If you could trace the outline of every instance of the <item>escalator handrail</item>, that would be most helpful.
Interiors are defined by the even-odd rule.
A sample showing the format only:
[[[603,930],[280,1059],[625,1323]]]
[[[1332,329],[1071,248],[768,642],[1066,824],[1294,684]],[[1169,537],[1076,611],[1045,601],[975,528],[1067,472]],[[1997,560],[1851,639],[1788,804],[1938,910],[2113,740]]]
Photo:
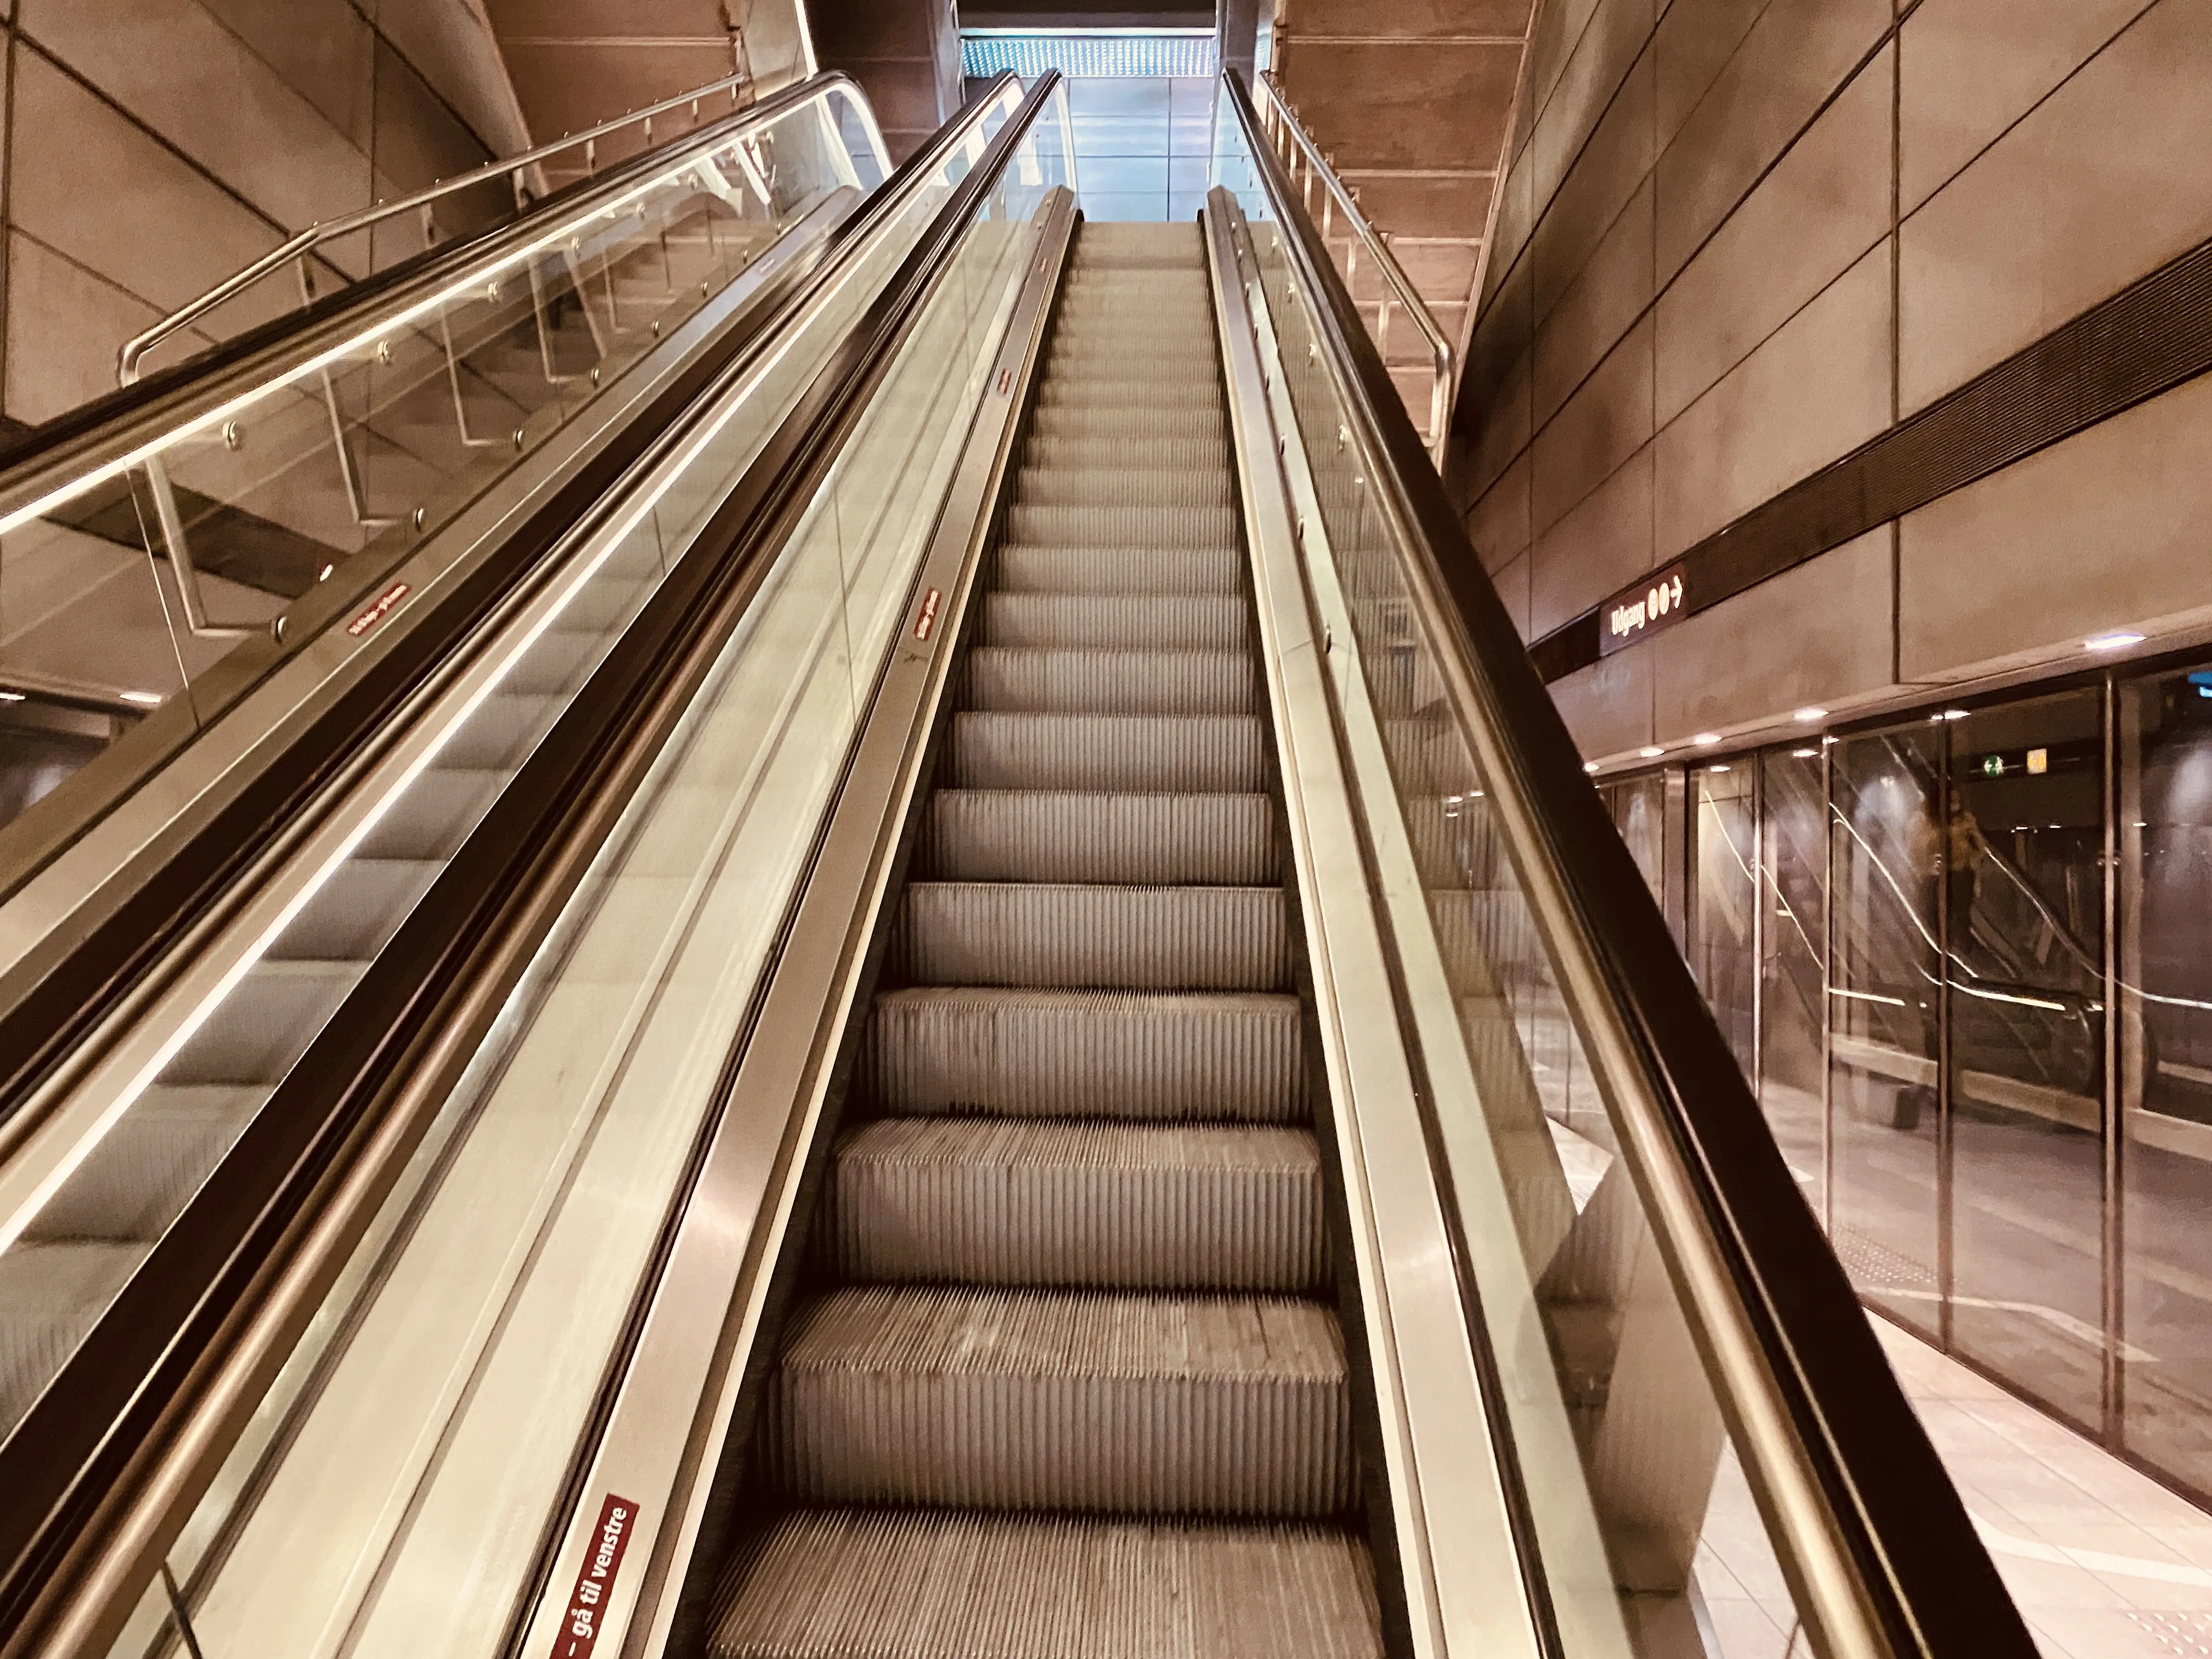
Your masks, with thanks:
[[[11,1504],[43,1501],[40,1534],[0,1566],[0,1654],[103,1656],[258,1401],[240,1376],[272,1376],[286,1340],[301,1328],[390,1188],[360,1170],[364,1148],[376,1147],[393,1178],[415,1146],[392,1133],[410,1093],[423,1121],[443,1100],[435,1079],[451,1081],[497,1016],[532,953],[592,863],[594,836],[603,838],[744,614],[779,550],[797,529],[986,195],[1043,107],[1059,95],[1055,72],[1034,85],[951,191],[882,291],[852,325],[766,447],[734,483],[710,521],[447,868],[255,1120],[317,1119],[313,1143],[251,1210],[240,1243],[204,1266],[209,1280],[185,1323],[88,1461],[57,1492],[11,1491]],[[1003,74],[907,164],[931,173],[967,143],[1014,79]]]
[[[551,220],[589,216],[601,204],[633,188],[641,177],[665,171],[686,157],[711,153],[827,95],[838,94],[865,112],[866,97],[848,75],[827,70],[597,173],[578,179],[477,233],[432,247],[96,398],[33,429],[0,457],[0,535],[64,505],[198,425],[213,423],[232,403],[272,380],[307,372],[333,337],[363,332],[422,302],[428,294],[540,234]],[[275,265],[264,260],[247,268],[239,288],[220,289],[225,298],[252,285]],[[878,146],[881,138],[871,110],[866,124]],[[891,172],[886,151],[877,156],[886,179]]]
[[[1646,884],[1583,768],[1575,744],[1484,569],[1328,254],[1264,132],[1240,74],[1229,70],[1221,83],[1369,450],[1369,478],[1403,533],[1390,538],[1437,656],[1443,694],[1479,763],[1531,912],[1553,961],[1663,1258],[1816,1649],[1833,1656],[2033,1656],[2037,1650],[1944,1468],[1894,1376],[1848,1279],[1782,1158],[1771,1132]]]

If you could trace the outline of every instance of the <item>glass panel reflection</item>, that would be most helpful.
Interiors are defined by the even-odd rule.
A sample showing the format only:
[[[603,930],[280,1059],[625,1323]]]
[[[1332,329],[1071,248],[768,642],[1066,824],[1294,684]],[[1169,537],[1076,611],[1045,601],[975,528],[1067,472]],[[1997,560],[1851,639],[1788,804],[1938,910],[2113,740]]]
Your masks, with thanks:
[[[2014,1379],[2023,1392],[2081,1423],[2100,1424],[2103,1379],[2101,1287],[2103,847],[2102,690],[2093,688],[2057,697],[2007,704],[1942,722],[1950,746],[1949,802],[1939,851],[1948,966],[1948,1088],[1951,1140],[1949,1334],[1955,1351]]]
[[[1936,1203],[1938,1151],[1937,1064],[1940,1049],[1940,743],[1915,730],[1846,739],[1831,750],[1830,1038],[1832,1148],[1832,1240],[1863,1296],[1916,1329],[1934,1333],[1941,1323],[1941,1288]]]
[[[1815,1210],[1825,1212],[1824,984],[1826,953],[1826,815],[1820,750],[1812,747],[1769,753],[1759,759],[1761,803],[1759,1018],[1759,1066],[1755,1079],[1759,1098],[1794,1176]]]
[[[2212,1213],[2212,954],[2204,948],[2207,918],[2212,916],[2212,671],[2198,670],[2121,687],[2118,760],[2120,1118],[2125,1130],[2120,1170],[2124,1248],[2119,1286],[2124,1314],[2119,1428],[2126,1448],[2198,1495],[2212,1494],[2212,1231],[2204,1219]]]

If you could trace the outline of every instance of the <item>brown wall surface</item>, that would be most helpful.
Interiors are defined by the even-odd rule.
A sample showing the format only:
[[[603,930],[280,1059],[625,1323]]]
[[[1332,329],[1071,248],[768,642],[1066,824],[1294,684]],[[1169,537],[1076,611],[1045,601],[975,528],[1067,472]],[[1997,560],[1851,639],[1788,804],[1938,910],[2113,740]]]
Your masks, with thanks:
[[[421,187],[525,146],[524,130],[495,42],[477,0],[0,0],[0,49],[5,55],[5,121],[0,121],[0,405],[9,422],[40,422],[112,388],[120,343],[307,226]],[[336,256],[343,265],[387,263],[420,245],[412,224]],[[297,301],[296,287],[273,282],[267,299],[228,308],[218,331],[230,333]]]
[[[1457,480],[1476,547],[1527,636],[1537,640],[2210,237],[2212,220],[2212,0],[1546,0],[1470,356]],[[2100,631],[2212,629],[2212,395],[2187,383],[1826,551],[1553,686],[1587,753],[1600,757],[1765,724],[1806,703],[1844,711],[2066,659]]]

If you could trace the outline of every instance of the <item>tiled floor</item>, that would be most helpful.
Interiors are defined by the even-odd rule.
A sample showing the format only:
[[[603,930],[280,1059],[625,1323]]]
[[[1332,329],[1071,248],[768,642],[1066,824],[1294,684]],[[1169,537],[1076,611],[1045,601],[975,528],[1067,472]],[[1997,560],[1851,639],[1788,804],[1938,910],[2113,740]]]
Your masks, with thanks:
[[[1967,1504],[2001,1572],[2051,1659],[2112,1659],[2212,1656],[2212,1516],[2019,1400],[1882,1320],[1875,1321],[1886,1350]]]
[[[2049,1659],[2212,1659],[2212,1517],[2038,1411],[1883,1320],[1875,1320],[1881,1340],[1960,1489],[1994,1559]],[[1741,1473],[1730,1455],[1717,1480],[1698,1560],[1698,1580],[1721,1659],[1796,1659],[1808,1652]]]

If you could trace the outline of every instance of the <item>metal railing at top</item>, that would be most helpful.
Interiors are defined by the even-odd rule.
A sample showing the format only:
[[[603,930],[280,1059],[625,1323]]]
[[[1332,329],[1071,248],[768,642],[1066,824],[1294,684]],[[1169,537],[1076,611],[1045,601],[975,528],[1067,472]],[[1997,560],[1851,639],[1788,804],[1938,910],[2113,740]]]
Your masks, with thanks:
[[[144,356],[161,343],[294,262],[301,262],[305,299],[313,297],[305,261],[319,247],[410,214],[419,214],[425,246],[441,240],[434,213],[438,204],[485,184],[507,181],[518,211],[529,207],[534,193],[544,194],[544,165],[554,157],[581,149],[584,176],[598,172],[599,142],[637,128],[643,149],[653,148],[654,120],[682,109],[696,125],[708,101],[726,96],[732,112],[739,109],[751,77],[740,72],[714,81],[588,129],[437,182],[426,189],[307,228],[128,341],[118,349],[118,383],[128,386],[138,380]],[[863,100],[853,106],[867,128],[872,148],[880,155],[886,153],[872,111]]]
[[[1377,230],[1358,209],[1356,189],[1345,184],[1285,97],[1271,70],[1259,75],[1255,100],[1262,130],[1299,189],[1304,206],[1319,228],[1326,243],[1334,238],[1335,221],[1340,216],[1353,237],[1344,259],[1346,286],[1356,293],[1358,263],[1363,248],[1383,279],[1374,334],[1378,352],[1387,365],[1393,305],[1402,307],[1427,344],[1432,380],[1428,420],[1423,436],[1432,461],[1441,467],[1457,374],[1456,354],[1389,246],[1389,234]],[[1318,183],[1322,198],[1316,215],[1315,189]]]
[[[241,332],[215,345],[197,374],[151,377],[49,428],[0,476],[0,568],[50,597],[46,608],[0,639],[0,686],[21,695],[138,715],[188,687],[242,639],[270,634],[288,609],[384,536],[397,557],[580,413],[660,339],[723,292],[785,231],[813,214],[846,211],[891,170],[872,112],[850,77],[830,73],[722,112],[711,105],[741,91],[729,80],[295,236],[125,346],[123,379],[135,380],[160,341],[198,323],[243,295],[252,303]],[[413,212],[425,215],[425,246],[343,289],[321,321],[302,325],[292,304],[270,305],[267,278],[291,266],[308,301],[323,272],[345,281],[329,246]],[[544,203],[536,199],[545,161],[567,154],[590,168]],[[654,123],[696,102],[702,119],[645,149]],[[460,193],[490,186],[499,198],[464,204]],[[637,136],[611,155],[609,135]]]

